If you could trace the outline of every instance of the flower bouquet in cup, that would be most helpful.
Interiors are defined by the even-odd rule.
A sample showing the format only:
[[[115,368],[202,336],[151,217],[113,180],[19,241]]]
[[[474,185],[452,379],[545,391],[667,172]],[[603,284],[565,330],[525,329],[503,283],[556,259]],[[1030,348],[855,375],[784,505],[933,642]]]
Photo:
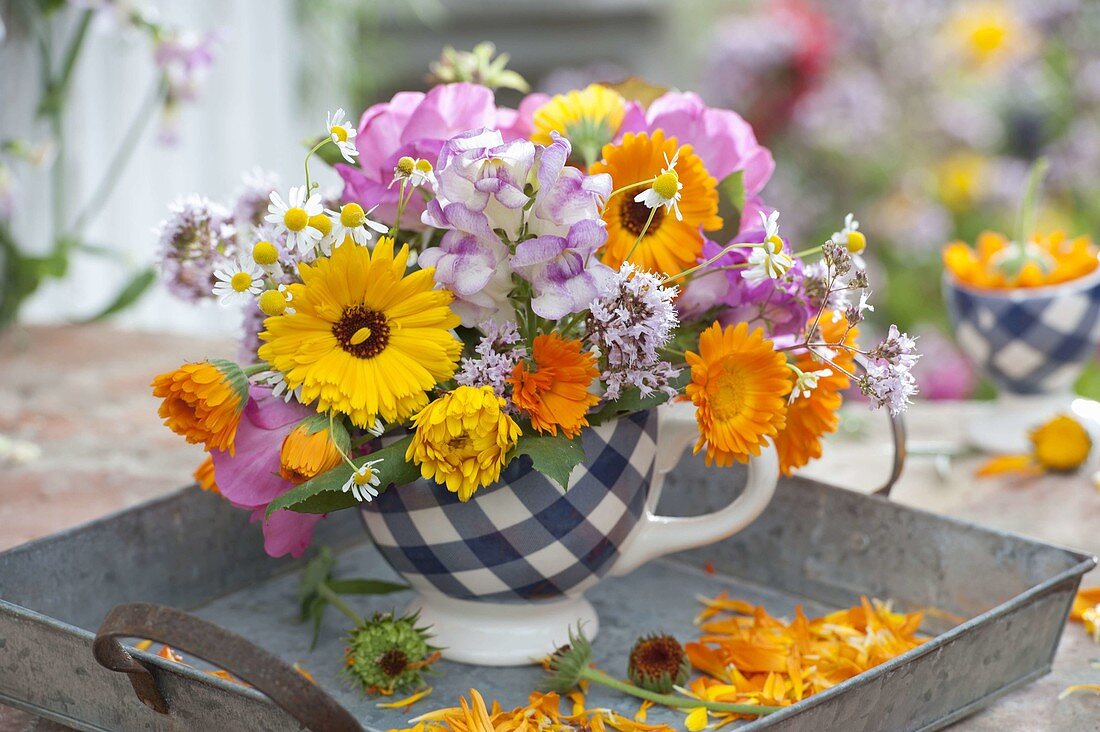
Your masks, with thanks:
[[[759,197],[775,165],[746,123],[732,111],[709,108],[694,94],[601,85],[553,97],[531,93],[515,110],[496,106],[491,86],[460,81],[397,95],[364,111],[357,128],[337,109],[305,157],[305,178],[282,189],[256,175],[232,209],[193,197],[177,205],[162,232],[166,277],[227,305],[243,307],[251,327],[241,363],[206,359],[156,377],[153,388],[167,426],[210,452],[198,480],[262,522],[267,551],[301,555],[325,513],[362,508],[368,529],[385,557],[420,594],[420,605],[453,659],[504,663],[498,646],[519,600],[543,603],[525,620],[555,627],[596,617],[579,595],[607,572],[622,573],[656,555],[724,538],[763,511],[780,471],[787,474],[821,454],[821,436],[835,429],[843,392],[854,384],[876,405],[899,412],[913,393],[914,342],[895,328],[870,349],[856,343],[870,292],[859,254],[867,242],[851,214],[829,241],[800,249],[781,237],[779,215]],[[661,479],[688,445],[717,467],[750,462],[749,486],[731,507],[672,527],[652,516]],[[328,195],[311,179],[310,164],[320,157],[334,162],[344,189]],[[469,621],[472,614],[490,625],[483,639]],[[448,637],[446,615],[466,615]]]

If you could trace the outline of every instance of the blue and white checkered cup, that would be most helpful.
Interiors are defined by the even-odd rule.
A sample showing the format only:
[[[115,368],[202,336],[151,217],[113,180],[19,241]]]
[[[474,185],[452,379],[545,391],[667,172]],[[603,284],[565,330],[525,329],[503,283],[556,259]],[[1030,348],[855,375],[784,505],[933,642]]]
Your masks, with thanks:
[[[1100,269],[1088,276],[1059,285],[1008,290],[982,290],[959,283],[947,272],[943,282],[944,295],[953,321],[957,344],[979,370],[996,384],[999,399],[986,412],[976,412],[967,428],[971,443],[993,452],[1028,452],[1027,431],[1054,414],[1070,409],[1073,402],[1072,386],[1100,344]]]
[[[598,617],[582,593],[605,577],[624,574],[661,555],[706,545],[730,536],[752,522],[768,504],[777,484],[778,462],[772,446],[750,462],[746,488],[726,508],[700,517],[677,518],[654,515],[663,480],[698,434],[691,404],[679,403],[632,415],[585,431],[582,437],[587,459],[574,469],[565,493],[523,459],[512,462],[495,485],[480,490],[466,504],[437,484],[423,480],[387,491],[361,510],[367,529],[384,557],[419,595],[414,605],[449,659],[484,665],[521,665],[536,661],[566,640],[568,628],[582,621],[589,637],[598,630]]]

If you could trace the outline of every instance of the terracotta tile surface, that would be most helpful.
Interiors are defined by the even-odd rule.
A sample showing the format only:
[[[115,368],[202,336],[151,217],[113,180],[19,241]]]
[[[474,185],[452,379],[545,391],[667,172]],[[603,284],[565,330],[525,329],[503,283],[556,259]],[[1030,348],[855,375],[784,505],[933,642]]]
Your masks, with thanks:
[[[0,550],[139,503],[187,483],[202,454],[198,446],[190,446],[161,426],[148,385],[153,375],[187,360],[210,356],[234,357],[232,341],[117,331],[106,326],[18,329],[0,336],[0,435],[32,441],[41,448],[41,457],[33,463],[15,467],[0,466]],[[1100,494],[1082,477],[1051,477],[1025,483],[1000,480],[976,481],[971,477],[976,460],[958,460],[941,474],[930,459],[914,457],[894,492],[894,500],[1100,554]],[[1058,691],[1073,683],[1100,682],[1100,670],[1091,669],[1088,662],[1100,659],[1100,648],[1087,639],[1080,625],[1070,625],[1064,637],[1051,674],[951,728],[984,732],[1015,730],[1100,730],[1100,698],[1083,694],[1057,702]],[[859,490],[870,490],[868,475],[885,475],[891,457],[883,447],[885,429],[879,417],[868,417],[862,408],[853,408],[845,422],[864,427],[861,433],[836,437],[808,474]],[[915,407],[909,418],[912,441],[959,441],[965,417],[975,404],[938,404]],[[0,707],[0,732],[57,730],[13,709]],[[1100,585],[1096,572],[1085,582]]]

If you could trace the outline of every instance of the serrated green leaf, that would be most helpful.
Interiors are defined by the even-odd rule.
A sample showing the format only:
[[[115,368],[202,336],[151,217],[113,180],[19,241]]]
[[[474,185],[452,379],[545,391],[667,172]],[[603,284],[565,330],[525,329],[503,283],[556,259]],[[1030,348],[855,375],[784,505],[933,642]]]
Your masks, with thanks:
[[[269,516],[277,510],[288,509],[303,513],[327,513],[356,506],[357,502],[350,492],[345,493],[341,490],[353,471],[345,462],[336,467],[297,486],[271,502],[264,515]],[[380,477],[380,491],[384,491],[392,485],[404,485],[420,477],[419,467],[405,461],[405,454],[413,435],[409,435],[369,455],[355,459],[353,462],[357,469],[369,461],[381,459],[381,463],[374,466]]]
[[[381,595],[404,591],[410,589],[408,585],[373,579],[343,579],[339,580],[333,579],[327,583],[329,588],[338,594]]]
[[[570,439],[560,432],[557,436],[534,433],[526,433],[521,435],[512,451],[510,460],[522,455],[530,456],[533,468],[558,484],[563,490],[567,489],[570,474],[574,467],[585,460],[585,453],[580,436]]]
[[[136,302],[154,282],[156,278],[155,271],[151,268],[142,271],[133,276],[109,304],[97,313],[80,322],[87,323],[97,322],[125,309]]]

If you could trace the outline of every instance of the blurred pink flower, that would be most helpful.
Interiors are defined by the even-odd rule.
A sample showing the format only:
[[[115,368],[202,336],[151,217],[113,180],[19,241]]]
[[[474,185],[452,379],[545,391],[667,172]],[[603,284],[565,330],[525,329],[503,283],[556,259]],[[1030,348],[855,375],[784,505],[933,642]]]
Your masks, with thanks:
[[[366,209],[377,205],[376,218],[391,225],[396,217],[399,187],[393,184],[394,168],[401,157],[423,158],[435,165],[444,142],[462,132],[472,129],[495,126],[499,120],[492,90],[483,86],[463,82],[436,86],[428,92],[399,92],[390,101],[373,105],[364,112],[360,121],[356,141],[359,152],[359,167],[342,164],[334,166],[345,182],[343,199],[348,202],[357,202]],[[403,216],[402,228],[422,229],[420,218],[425,206],[422,196],[413,196]],[[524,124],[514,112],[504,120],[513,126]]]
[[[933,328],[918,329],[920,349],[923,356],[913,368],[913,373],[920,386],[921,397],[932,400],[950,400],[965,399],[972,394],[977,384],[977,375],[972,365],[956,347],[953,342],[938,330]]]
[[[292,488],[293,484],[280,477],[279,466],[282,442],[290,431],[301,419],[315,412],[293,401],[288,403],[273,396],[269,388],[251,386],[249,398],[237,431],[234,456],[222,451],[212,451],[217,485],[222,495],[236,507],[252,511],[252,521],[263,521],[264,549],[272,557],[285,555],[300,556],[310,544],[315,524],[322,516],[281,510],[264,521],[264,514],[270,502]]]

